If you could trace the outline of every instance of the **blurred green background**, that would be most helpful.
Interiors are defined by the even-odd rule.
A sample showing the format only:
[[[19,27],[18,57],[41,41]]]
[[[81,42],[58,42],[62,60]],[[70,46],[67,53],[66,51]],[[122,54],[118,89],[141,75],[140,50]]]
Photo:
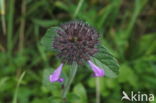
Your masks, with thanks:
[[[0,18],[1,16],[0,25],[0,103],[61,103],[60,96],[62,89],[60,83],[53,85],[47,81],[48,75],[59,65],[59,61],[56,59],[56,55],[52,52],[48,52],[40,45],[40,41],[46,31],[49,27],[56,26],[67,21],[78,19],[86,21],[100,32],[103,39],[102,44],[109,49],[116,58],[117,58],[120,65],[120,73],[118,77],[114,79],[108,78],[106,77],[100,78],[100,87],[101,103],[127,103],[127,101],[121,101],[122,93],[123,89],[129,95],[131,91],[145,93],[149,94],[152,93],[156,95],[156,0],[0,0]],[[92,77],[89,69],[85,68],[80,68],[74,80],[67,98],[68,103],[96,103],[96,85],[95,78]],[[64,73],[69,72],[68,65],[63,68]],[[156,101],[151,102],[140,102],[143,103],[156,103]]]

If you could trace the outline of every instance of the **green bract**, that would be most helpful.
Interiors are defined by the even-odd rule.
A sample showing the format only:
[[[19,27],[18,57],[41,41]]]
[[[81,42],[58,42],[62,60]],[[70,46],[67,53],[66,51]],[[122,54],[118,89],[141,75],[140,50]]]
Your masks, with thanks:
[[[52,46],[53,41],[55,37],[57,34],[57,32],[55,31],[59,30],[63,30],[59,27],[53,27],[49,28],[43,37],[41,41],[41,43],[45,48],[46,50],[51,51],[56,51]]]

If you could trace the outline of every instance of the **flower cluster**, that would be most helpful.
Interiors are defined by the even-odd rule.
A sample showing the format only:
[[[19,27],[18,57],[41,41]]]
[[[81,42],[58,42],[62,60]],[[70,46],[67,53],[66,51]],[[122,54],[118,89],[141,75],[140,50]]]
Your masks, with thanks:
[[[99,51],[98,50],[96,47],[96,46],[98,43],[99,34],[96,31],[96,30],[87,24],[81,21],[73,21],[60,25],[60,27],[61,29],[56,31],[57,33],[57,35],[52,43],[53,48],[55,48],[58,52],[58,56],[62,61],[62,63],[49,77],[50,82],[57,82],[55,81],[62,82],[64,78],[60,78],[61,73],[64,63],[71,64],[74,62],[78,63],[76,64],[81,64],[84,62],[88,62],[88,63],[93,71],[94,71],[94,75],[95,77],[99,77],[104,76],[104,70],[95,65],[90,59],[91,55],[92,56]]]

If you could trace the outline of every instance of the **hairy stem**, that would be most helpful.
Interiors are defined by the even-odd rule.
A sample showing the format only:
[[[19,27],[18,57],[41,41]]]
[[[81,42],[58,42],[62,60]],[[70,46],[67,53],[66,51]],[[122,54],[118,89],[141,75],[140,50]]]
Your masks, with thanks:
[[[100,103],[100,80],[99,79],[101,78],[97,77],[96,80],[96,103]]]
[[[77,71],[78,66],[77,63],[73,63],[71,66],[70,70],[71,70],[70,74],[69,79],[65,85],[65,87],[62,94],[62,98],[65,99],[68,92],[72,83],[72,81],[73,81]]]

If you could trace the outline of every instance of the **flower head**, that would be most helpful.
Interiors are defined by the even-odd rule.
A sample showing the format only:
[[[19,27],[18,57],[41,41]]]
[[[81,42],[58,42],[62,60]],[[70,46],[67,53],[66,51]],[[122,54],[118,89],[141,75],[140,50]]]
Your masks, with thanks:
[[[74,21],[67,23],[63,24],[60,26],[64,31],[64,32],[60,30],[57,31],[58,35],[55,39],[53,43],[53,47],[57,50],[59,51],[58,57],[62,59],[62,62],[66,63],[71,64],[74,62],[78,62],[76,63],[81,64],[84,60],[86,61],[90,59],[90,56],[94,55],[97,51],[96,47],[95,47],[98,42],[98,37],[99,37],[97,32],[91,27],[87,24],[82,22],[83,21]]]
[[[60,78],[61,73],[63,65],[66,63],[71,64],[74,62],[78,63],[76,64],[81,64],[83,61],[88,62],[91,68],[94,72],[94,76],[97,77],[105,76],[104,75],[104,70],[101,68],[100,68],[92,62],[90,61],[90,57],[94,55],[98,50],[97,50],[96,46],[98,42],[98,38],[99,36],[95,29],[94,29],[87,24],[82,22],[83,21],[73,21],[60,25],[61,29],[60,29],[56,31],[58,35],[54,38],[54,40],[52,44],[53,48],[55,48],[58,52],[58,56],[62,61],[63,64],[60,65],[49,77],[50,82],[57,82],[55,81],[62,82],[64,78]]]

